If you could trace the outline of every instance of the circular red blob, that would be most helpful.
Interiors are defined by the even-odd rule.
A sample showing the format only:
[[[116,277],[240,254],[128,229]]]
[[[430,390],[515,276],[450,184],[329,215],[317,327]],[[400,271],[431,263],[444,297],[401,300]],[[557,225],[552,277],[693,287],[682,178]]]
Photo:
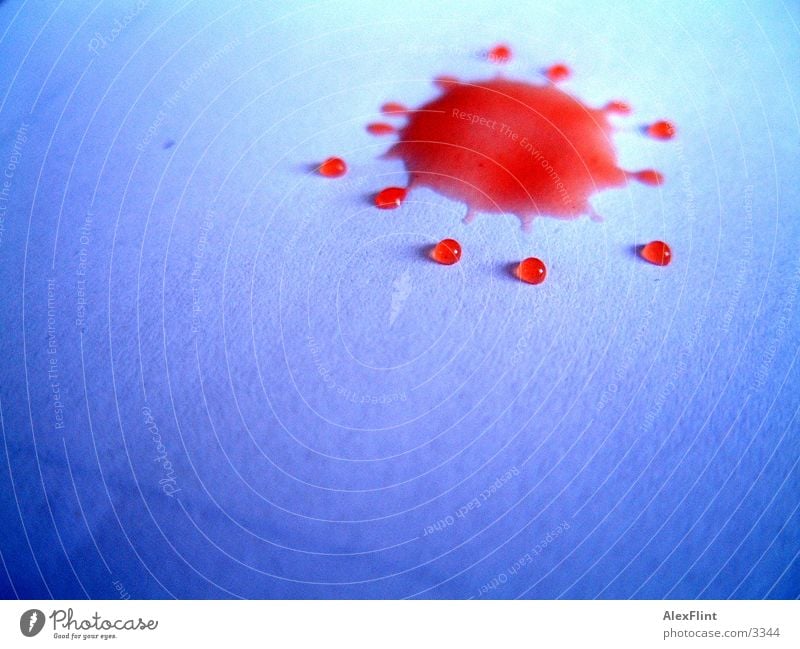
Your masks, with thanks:
[[[549,80],[553,82],[558,82],[567,79],[571,74],[570,68],[564,64],[561,63],[552,65],[546,72],[546,75]]]
[[[375,203],[378,208],[385,209],[394,209],[399,207],[405,199],[407,192],[406,188],[394,187],[387,187],[380,191],[375,197]]]
[[[396,132],[395,127],[390,124],[384,123],[371,123],[366,126],[368,132],[374,135],[381,135],[390,134]]]
[[[649,243],[643,246],[640,252],[641,257],[654,265],[665,266],[671,262],[672,256],[671,250],[668,244],[659,240],[649,242]]]
[[[320,164],[318,170],[320,174],[326,177],[339,177],[344,175],[347,171],[347,166],[345,161],[338,157],[330,157]]]
[[[546,266],[542,260],[534,257],[529,257],[520,262],[517,268],[517,276],[523,281],[530,284],[540,284],[545,280],[547,273]]]
[[[503,44],[499,44],[490,49],[487,55],[488,60],[494,63],[499,64],[505,63],[509,61],[512,55],[511,48],[507,45]]]
[[[453,239],[445,239],[436,244],[431,253],[431,257],[440,264],[447,265],[451,265],[456,263],[460,260],[462,251],[460,243]]]
[[[652,137],[658,139],[667,140],[673,138],[676,133],[675,125],[671,122],[664,120],[660,120],[648,126],[647,130],[647,134]]]

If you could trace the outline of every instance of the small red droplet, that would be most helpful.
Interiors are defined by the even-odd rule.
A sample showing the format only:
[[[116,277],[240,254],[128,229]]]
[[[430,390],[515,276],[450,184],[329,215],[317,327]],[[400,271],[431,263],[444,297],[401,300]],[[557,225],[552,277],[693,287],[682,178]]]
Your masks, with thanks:
[[[502,64],[508,62],[510,59],[512,54],[511,49],[508,45],[502,44],[498,44],[490,49],[487,54],[488,60],[496,64]]]
[[[431,253],[431,257],[440,264],[447,265],[451,265],[457,263],[461,257],[461,246],[459,242],[453,239],[445,239],[436,244]]]
[[[629,115],[632,111],[631,106],[626,102],[619,100],[609,102],[605,107],[605,111],[609,112],[624,115]]]
[[[388,115],[399,114],[405,114],[408,110],[406,106],[400,103],[396,102],[386,102],[381,108],[381,112]]]
[[[641,248],[640,254],[643,259],[655,265],[666,266],[671,262],[672,256],[671,250],[668,244],[662,241],[656,240],[648,243]]]
[[[534,257],[529,257],[520,262],[517,268],[517,276],[524,282],[536,285],[541,283],[545,280],[547,272],[546,266],[542,260]]]
[[[380,191],[375,197],[375,203],[378,208],[383,209],[394,209],[399,207],[406,198],[407,191],[405,188],[395,187],[387,187]]]
[[[667,140],[672,138],[676,135],[676,130],[675,126],[672,122],[664,120],[660,120],[648,126],[646,131],[649,136],[658,139]]]
[[[553,65],[546,70],[546,75],[549,80],[555,83],[565,80],[570,76],[571,72],[570,68],[567,65],[560,63]]]
[[[372,123],[366,126],[368,132],[374,135],[382,135],[394,133],[396,131],[395,127],[390,124],[384,123]]]
[[[648,169],[629,174],[638,181],[644,184],[655,186],[663,184],[664,180],[664,177],[659,171]]]
[[[319,173],[324,176],[333,178],[343,176],[347,171],[347,165],[343,159],[336,157],[330,157],[320,164],[318,168]]]

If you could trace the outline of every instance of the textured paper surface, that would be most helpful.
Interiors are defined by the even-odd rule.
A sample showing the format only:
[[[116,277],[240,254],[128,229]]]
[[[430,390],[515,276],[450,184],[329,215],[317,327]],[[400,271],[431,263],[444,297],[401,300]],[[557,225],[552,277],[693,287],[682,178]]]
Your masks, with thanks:
[[[0,591],[7,597],[116,597],[119,585],[136,597],[614,597],[796,597],[798,593],[798,281],[798,12],[787,4],[506,3],[245,3],[234,7],[71,3],[54,9],[7,1],[0,6],[0,130],[4,168],[16,157],[0,241],[2,454]],[[532,79],[550,62],[565,60],[575,71],[566,88],[597,106],[619,97],[636,108],[616,142],[624,168],[660,168],[668,180],[660,189],[635,185],[595,197],[604,222],[538,219],[526,235],[513,217],[489,215],[463,225],[464,206],[420,190],[397,211],[376,211],[369,201],[373,191],[406,181],[401,163],[378,158],[393,139],[370,136],[363,128],[389,99],[415,106],[434,96],[436,74],[480,79],[498,71],[477,53],[500,40],[511,43],[515,55],[505,74]],[[546,260],[550,275],[541,287],[524,286],[509,273],[514,263],[531,254]],[[446,269],[425,258],[426,247],[447,236],[463,243],[463,261]],[[653,238],[670,242],[675,261],[664,269],[637,260],[633,248]],[[663,144],[639,136],[637,126],[661,117],[677,123],[680,137]],[[310,168],[330,154],[346,157],[351,172],[342,179],[320,179]]]

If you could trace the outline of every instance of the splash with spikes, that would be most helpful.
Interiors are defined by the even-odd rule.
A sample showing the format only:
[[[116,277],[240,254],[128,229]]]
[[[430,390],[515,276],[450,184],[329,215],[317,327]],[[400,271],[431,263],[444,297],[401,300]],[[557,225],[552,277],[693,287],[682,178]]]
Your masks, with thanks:
[[[385,156],[402,160],[409,176],[406,188],[390,187],[376,194],[376,204],[382,208],[398,208],[410,190],[424,186],[465,205],[467,223],[478,213],[516,214],[527,231],[536,215],[570,219],[586,216],[600,220],[589,203],[593,193],[622,186],[631,180],[654,186],[664,183],[663,174],[651,169],[628,171],[619,167],[613,137],[617,129],[610,118],[632,113],[628,103],[616,99],[599,108],[589,106],[559,86],[571,77],[571,69],[562,62],[543,70],[541,83],[508,79],[501,75],[485,80],[463,81],[451,76],[437,77],[438,97],[414,110],[394,101],[383,105],[382,111],[387,120],[405,120],[397,127],[387,121],[368,124],[367,131],[377,136],[398,136]],[[677,134],[673,123],[661,119],[640,129],[653,139],[668,140]],[[491,62],[500,66],[512,59],[509,45],[497,45],[484,55]]]

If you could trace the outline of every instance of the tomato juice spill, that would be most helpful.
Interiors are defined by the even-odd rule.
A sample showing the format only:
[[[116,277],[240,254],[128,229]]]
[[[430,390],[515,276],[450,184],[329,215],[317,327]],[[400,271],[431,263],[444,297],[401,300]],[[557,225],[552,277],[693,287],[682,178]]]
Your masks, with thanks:
[[[465,222],[470,222],[476,213],[513,214],[519,218],[525,231],[537,215],[571,220],[584,216],[602,220],[589,203],[593,195],[604,190],[623,187],[632,180],[652,187],[665,183],[664,175],[655,169],[625,170],[619,164],[613,138],[618,130],[613,118],[630,115],[633,109],[626,101],[614,99],[599,107],[592,106],[557,85],[573,75],[567,64],[558,62],[542,70],[544,82],[507,78],[499,73],[491,78],[468,81],[444,74],[433,79],[439,95],[414,109],[393,100],[382,104],[381,111],[388,119],[405,123],[372,122],[365,128],[373,135],[397,135],[397,140],[383,157],[401,159],[409,178],[404,187],[385,187],[374,195],[374,204],[381,209],[397,209],[415,188],[426,187],[465,206]],[[541,258],[528,257],[518,264],[515,275],[522,281],[536,285],[544,281],[548,270]],[[445,266],[459,262],[462,249],[455,239],[443,239],[431,250],[431,258]],[[670,263],[673,253],[664,241],[653,241],[639,248],[640,257],[653,264],[664,266]],[[673,122],[662,119],[640,127],[641,133],[657,140],[670,140],[678,133]],[[484,51],[487,61],[501,66],[512,58],[512,49],[504,43]],[[335,178],[347,172],[347,166],[341,158],[329,158],[319,166],[319,174]]]
[[[400,114],[407,122],[396,130],[398,139],[385,156],[401,159],[409,175],[408,189],[425,186],[447,197],[465,204],[468,213],[500,213],[517,215],[526,230],[534,216],[544,216],[571,219],[586,215],[595,216],[590,204],[591,196],[600,191],[624,186],[631,179],[647,185],[660,185],[664,180],[662,174],[656,170],[626,171],[619,166],[613,140],[616,129],[610,117],[631,113],[630,105],[617,99],[599,108],[591,106],[555,85],[572,73],[563,62],[546,69],[549,82],[542,84],[498,77],[474,81],[461,81],[451,76],[440,76],[434,80],[440,91],[437,97],[417,108]],[[654,136],[663,140],[668,132],[674,134],[674,125],[664,120],[653,124]],[[386,107],[403,106],[391,101]],[[375,123],[367,128],[374,133]]]

